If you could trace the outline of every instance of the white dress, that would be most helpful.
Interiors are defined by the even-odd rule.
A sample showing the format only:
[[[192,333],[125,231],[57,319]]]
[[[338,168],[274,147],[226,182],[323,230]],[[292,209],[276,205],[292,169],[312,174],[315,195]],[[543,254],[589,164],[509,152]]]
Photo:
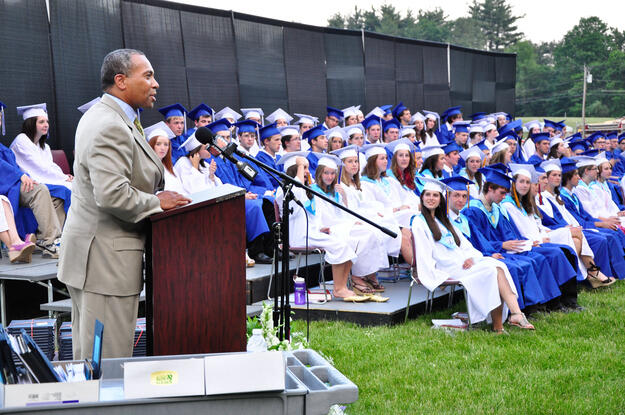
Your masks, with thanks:
[[[2,195],[0,195],[0,232],[4,232],[8,230],[8,228],[9,230],[8,223],[5,212],[5,207],[3,201],[7,203],[10,210],[11,208],[11,204],[9,200],[6,196]]]
[[[493,258],[484,257],[479,251],[474,248],[461,232],[456,232],[460,240],[460,246],[456,245],[452,234],[436,219],[443,236],[440,240],[435,242],[422,214],[413,220],[412,229],[415,241],[415,256],[418,275],[421,282],[428,290],[432,291],[446,280],[452,278],[461,281],[467,292],[467,307],[471,322],[476,323],[488,319],[491,311],[502,304],[497,279],[497,268],[502,269],[512,291],[517,295],[515,287],[507,267],[504,263]],[[468,269],[463,269],[464,261],[470,258],[474,260],[474,265]],[[508,309],[504,302],[503,317],[507,316]]]
[[[603,217],[614,216],[617,214],[610,211],[606,206],[600,194],[592,187],[592,183],[589,185],[584,182],[580,179],[578,185],[573,189],[573,193],[578,197],[583,207],[592,217],[596,218]],[[618,208],[615,209],[618,213]]]
[[[401,186],[397,180],[386,177],[378,179],[374,181],[365,177],[361,178],[361,187],[366,200],[374,200],[382,203],[385,209],[385,214],[392,214],[401,227],[410,227],[410,220],[414,215],[419,213],[419,205],[414,203],[414,199],[410,199],[400,191]],[[398,208],[404,205],[409,205],[410,209],[404,209],[393,212],[393,208]]]
[[[426,132],[426,136],[424,146],[436,146],[440,145],[440,144],[437,137],[434,133],[430,133],[432,134]]]
[[[188,196],[188,194],[185,190],[183,184],[179,177],[173,174],[166,168],[164,168],[164,182],[165,180],[164,190],[168,191],[172,191]]]
[[[43,149],[37,144],[31,141],[29,137],[24,133],[20,133],[14,140],[10,146],[10,148],[15,155],[18,166],[34,180],[40,183],[47,184],[62,185],[72,190],[72,183],[66,180],[68,177],[57,164],[53,162],[52,154],[49,146],[46,142]]]
[[[180,157],[174,166],[174,170],[181,182],[184,194],[190,195],[198,192],[218,186],[222,184],[221,180],[216,175],[211,180],[209,173],[209,168],[200,166],[200,170],[194,168],[188,157]]]
[[[528,215],[525,211],[520,209],[513,203],[505,199],[500,205],[505,208],[509,216],[516,226],[523,237],[529,240],[542,242],[543,238],[549,238],[552,243],[569,246],[575,252],[576,248],[570,230],[565,227],[552,230],[542,225],[540,218],[534,215]],[[587,270],[580,258],[576,255],[581,272],[583,276],[587,276]],[[588,249],[585,253],[583,244],[581,255],[595,256],[590,248],[586,243]]]
[[[607,216],[617,216],[620,210],[612,198],[612,194],[610,188],[606,182],[593,181],[590,185],[591,190],[597,198],[597,203],[601,206],[603,206],[603,210]]]

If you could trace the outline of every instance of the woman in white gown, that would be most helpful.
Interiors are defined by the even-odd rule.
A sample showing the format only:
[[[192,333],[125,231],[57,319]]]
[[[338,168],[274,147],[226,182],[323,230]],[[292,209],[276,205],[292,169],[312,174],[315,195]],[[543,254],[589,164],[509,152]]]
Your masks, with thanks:
[[[24,120],[22,131],[13,141],[10,148],[15,155],[17,164],[23,172],[27,173],[31,178],[37,182],[45,184],[60,185],[64,186],[71,190],[72,184],[73,176],[64,173],[58,165],[54,163],[50,147],[46,142],[48,137],[49,125],[46,109],[46,103],[28,106],[18,107],[18,115],[22,116]]]
[[[176,163],[173,170],[180,179],[185,194],[190,195],[208,189],[216,187],[222,184],[221,180],[215,175],[217,168],[216,162],[213,159],[208,166],[204,159],[211,157],[205,145],[200,143],[193,134],[181,145],[190,153],[185,157],[181,157]]]
[[[514,284],[507,268],[503,263],[494,259],[485,257],[470,244],[463,234],[455,231],[448,218],[445,197],[447,186],[439,181],[425,178],[425,184],[421,199],[422,213],[413,219],[412,230],[416,242],[415,249],[416,266],[420,281],[428,290],[433,290],[450,277],[461,281],[467,292],[467,306],[471,322],[475,323],[491,318],[493,330],[497,332],[503,332],[503,321],[510,309],[509,324],[525,329],[534,329],[519,308]]]
[[[393,154],[390,168],[386,170],[386,175],[397,190],[401,198],[403,204],[418,210],[420,202],[416,192],[417,186],[415,179],[417,172],[416,162],[414,157],[415,145],[407,138],[403,138],[387,144],[387,149]]]
[[[144,131],[149,144],[153,149],[163,164],[164,168],[164,179],[165,183],[164,188],[165,191],[173,191],[188,196],[179,177],[175,174],[171,157],[171,140],[176,136],[167,125],[162,121],[145,129]]]
[[[478,171],[482,166],[483,160],[487,157],[479,147],[477,144],[461,152],[460,154],[466,165],[459,171],[459,175],[473,182],[469,186],[469,197],[476,199],[480,197],[481,189],[483,182],[482,173]]]

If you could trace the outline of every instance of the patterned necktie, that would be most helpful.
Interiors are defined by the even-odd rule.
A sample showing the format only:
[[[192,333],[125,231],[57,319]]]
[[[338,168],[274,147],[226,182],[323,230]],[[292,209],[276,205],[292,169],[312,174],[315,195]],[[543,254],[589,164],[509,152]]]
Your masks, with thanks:
[[[144,132],[141,124],[138,117],[136,119],[135,117],[134,124],[135,126],[141,134],[143,136],[144,136]]]

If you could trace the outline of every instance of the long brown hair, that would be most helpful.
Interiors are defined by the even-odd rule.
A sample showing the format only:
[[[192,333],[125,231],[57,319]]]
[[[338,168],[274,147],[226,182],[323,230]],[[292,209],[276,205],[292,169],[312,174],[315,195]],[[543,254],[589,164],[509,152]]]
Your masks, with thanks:
[[[170,173],[175,176],[176,176],[174,172],[173,167],[171,156],[171,142],[168,142],[168,149],[166,154],[162,160],[161,160],[163,165],[168,171]],[[152,149],[154,149],[159,136],[154,136],[149,140],[149,144]]]
[[[376,180],[381,177],[386,177],[386,171],[379,172],[377,166],[377,160],[380,155],[378,154],[372,156],[367,159],[367,163],[364,169],[363,174],[372,180]]]
[[[509,149],[504,149],[506,150],[501,150],[493,155],[489,161],[489,165],[497,164],[498,163],[507,164],[506,160],[505,159],[506,154],[509,152]]]
[[[559,186],[556,186],[554,190],[555,197],[556,201],[559,205],[564,205],[564,203],[562,199],[561,199]],[[547,177],[549,177],[550,173],[551,175],[553,171],[550,171],[546,173]]]
[[[327,166],[319,165],[315,171],[315,183],[325,192],[329,194],[334,195],[335,191],[335,185],[337,184],[338,174],[336,174],[333,180],[330,184],[326,186],[322,179],[323,174],[328,167]]]
[[[34,143],[34,140],[37,133],[37,123],[39,116],[34,116],[26,119],[23,123],[21,132],[28,136],[30,140]],[[45,143],[48,137],[48,133],[41,136],[37,144],[43,149],[45,148]]]
[[[460,246],[460,240],[452,224],[451,224],[447,215],[447,206],[446,201],[442,194],[440,194],[440,203],[435,209],[433,213],[427,208],[425,207],[423,199],[424,195],[427,190],[422,192],[420,197],[421,201],[421,209],[427,225],[435,241],[438,241],[443,237],[439,227],[436,223],[435,218],[439,220],[444,226],[447,229],[452,233],[455,242],[457,246]]]
[[[286,172],[284,173],[293,178],[297,176],[297,172],[299,167],[297,164],[295,164],[287,168]],[[307,173],[305,176],[305,180],[304,184],[308,186],[312,185],[313,184],[309,182],[309,176]],[[306,194],[309,200],[313,198],[313,194],[306,190]]]
[[[529,216],[530,215],[534,214],[540,218],[542,218],[542,215],[535,202],[535,198],[531,196],[531,187],[525,195],[520,195],[516,188],[516,182],[513,181],[511,184],[511,192],[515,205],[519,208],[523,207]],[[518,175],[515,175],[514,178],[517,179]]]
[[[391,163],[391,170],[397,179],[401,183],[399,184],[405,185],[413,191],[416,187],[415,181],[416,165],[414,158],[414,154],[409,150],[409,164],[406,169],[408,172],[408,182],[406,182],[404,172],[400,172],[397,160],[397,152],[393,155]],[[407,151],[405,150],[399,150],[402,151]]]
[[[423,171],[427,169],[428,170],[432,173],[435,178],[439,178],[442,177],[442,170],[438,170],[436,169],[436,165],[438,162],[439,158],[444,155],[437,154],[429,157],[423,162],[420,172],[422,173]]]
[[[346,168],[344,167],[342,168],[341,177],[341,183],[343,183],[348,186],[349,186],[353,185],[356,189],[360,191],[361,190],[360,173],[360,168],[359,166],[358,170],[353,176],[348,173]]]

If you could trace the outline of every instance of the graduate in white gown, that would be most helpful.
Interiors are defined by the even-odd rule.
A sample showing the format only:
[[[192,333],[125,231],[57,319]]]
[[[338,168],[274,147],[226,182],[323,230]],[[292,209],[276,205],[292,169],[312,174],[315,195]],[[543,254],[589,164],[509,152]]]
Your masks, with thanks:
[[[13,141],[10,148],[15,155],[16,161],[21,170],[28,174],[34,180],[40,183],[64,186],[71,190],[72,184],[73,176],[64,173],[58,165],[54,163],[50,147],[45,141],[48,137],[49,125],[46,109],[46,103],[20,107],[17,108],[18,113],[24,120],[22,131]]]
[[[459,171],[459,175],[473,182],[469,186],[469,194],[471,198],[479,198],[483,181],[482,173],[478,171],[481,168],[486,157],[486,154],[480,149],[478,145],[475,145],[461,152],[460,155],[466,165]]]
[[[612,216],[625,216],[625,211],[621,211],[618,205],[613,201],[612,194],[608,181],[611,176],[612,171],[613,171],[611,163],[605,157],[605,153],[601,153],[596,157],[597,173],[597,177],[595,181],[591,182],[590,187],[594,193],[598,200],[600,200],[607,215]]]
[[[502,333],[504,320],[510,310],[509,324],[526,329],[534,329],[519,308],[515,286],[505,264],[492,258],[485,257],[471,245],[461,232],[457,232],[448,219],[445,195],[448,189],[445,184],[433,179],[426,179],[421,198],[422,213],[413,219],[412,230],[415,240],[415,256],[418,275],[421,282],[428,290],[433,290],[446,280],[452,278],[461,281],[467,292],[467,306],[471,322],[474,323],[486,320],[490,317],[494,331]]]
[[[583,207],[591,216],[603,220],[625,215],[625,211],[621,212],[611,199],[607,200],[603,197],[602,192],[594,183],[597,180],[598,170],[597,164],[601,162],[601,159],[599,162],[592,157],[583,156],[571,157],[577,161],[577,166],[580,177],[578,184],[572,191],[579,199]]]
[[[208,164],[205,159],[211,157],[205,145],[200,143],[193,133],[182,145],[189,154],[185,157],[181,157],[176,163],[174,167],[175,174],[180,178],[184,192],[189,195],[218,186],[222,184],[221,180],[215,175],[217,168],[216,162],[213,160]]]
[[[414,154],[416,147],[408,138],[402,138],[389,143],[386,147],[392,154],[391,164],[385,175],[390,179],[391,184],[396,188],[400,196],[402,203],[418,210],[420,202],[417,192],[417,184],[415,179],[417,175],[417,169]]]
[[[164,168],[164,178],[165,182],[164,191],[173,191],[187,196],[189,195],[185,190],[181,181],[174,171],[171,156],[172,148],[171,150],[172,141],[176,136],[165,122],[162,121],[149,127],[145,128],[144,132],[149,144],[153,149],[163,164]]]

